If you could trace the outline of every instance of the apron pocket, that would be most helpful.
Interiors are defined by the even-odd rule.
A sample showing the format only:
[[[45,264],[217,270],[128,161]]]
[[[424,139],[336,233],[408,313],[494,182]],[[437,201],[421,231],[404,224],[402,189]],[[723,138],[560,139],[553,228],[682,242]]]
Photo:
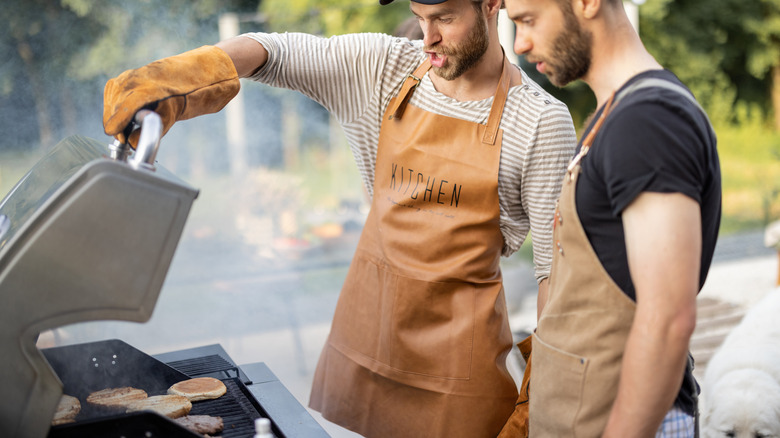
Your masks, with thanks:
[[[470,377],[473,352],[476,290],[472,284],[457,282],[428,282],[402,276],[395,276],[396,286],[390,333],[394,334],[391,343],[389,365],[403,372],[453,379],[466,379]]]
[[[387,323],[383,321],[383,315],[389,315],[392,308],[392,295],[383,291],[394,290],[393,284],[387,284],[394,281],[390,274],[362,256],[356,256],[351,263],[334,315],[329,341],[333,344],[345,347],[372,360],[377,359],[386,346],[381,345],[382,332]],[[348,351],[343,352],[349,355]]]
[[[472,284],[457,282],[429,282],[397,275],[382,268],[363,256],[356,256],[351,265],[335,312],[329,341],[354,360],[383,375],[399,378],[399,374],[410,374],[451,379],[470,379],[474,338],[476,290]]]
[[[544,431],[543,435],[557,437],[574,436],[575,426],[581,406],[585,376],[590,361],[586,358],[571,354],[556,348],[546,343],[534,333],[533,338],[533,370],[531,374],[530,393],[530,435],[535,436],[534,428],[538,431]]]

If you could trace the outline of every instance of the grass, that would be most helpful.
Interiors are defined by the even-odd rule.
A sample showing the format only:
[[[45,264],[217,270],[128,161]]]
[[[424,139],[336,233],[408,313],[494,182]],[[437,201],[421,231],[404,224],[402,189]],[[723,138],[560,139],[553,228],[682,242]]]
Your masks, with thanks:
[[[723,217],[720,234],[728,234],[750,229],[762,228],[770,222],[780,219],[780,134],[757,123],[748,122],[738,127],[716,127],[723,186]]]

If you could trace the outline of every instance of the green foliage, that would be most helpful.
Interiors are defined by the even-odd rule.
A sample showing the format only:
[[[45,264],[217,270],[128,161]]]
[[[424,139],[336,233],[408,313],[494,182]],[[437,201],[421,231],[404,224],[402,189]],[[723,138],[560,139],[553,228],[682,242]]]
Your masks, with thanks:
[[[80,123],[99,124],[99,97],[106,80],[128,69],[205,44],[215,42],[219,39],[217,21],[222,12],[255,12],[258,0],[142,0],[129,2],[125,0],[4,0],[0,13],[0,59],[0,116],[0,131],[4,136],[2,147],[17,148],[35,143],[47,148],[65,135],[83,131],[78,128]],[[80,120],[86,109],[90,111],[88,123]],[[4,117],[9,111],[12,117]]]
[[[755,14],[747,17],[744,24],[745,30],[750,34],[755,35],[756,43],[747,47],[748,58],[747,69],[754,76],[760,78],[766,76],[770,69],[780,62],[780,1],[774,0],[765,0],[760,2],[760,10]]]
[[[723,208],[724,222],[721,230],[727,232],[746,228],[761,227],[780,217],[780,134],[766,124],[758,107],[738,103],[735,112],[736,124],[725,124],[716,126],[723,184]]]
[[[770,122],[772,114],[778,112],[780,108],[773,108],[771,70],[780,63],[780,0],[688,0],[684,1],[656,0],[645,3],[640,9],[640,34],[648,49],[661,64],[673,71],[695,94],[709,114],[717,132],[723,184],[723,218],[721,231],[727,233],[741,229],[761,227],[780,217],[780,134]]]
[[[261,3],[260,10],[267,18],[270,30],[277,32],[303,32],[327,36],[349,33],[366,32],[392,33],[396,26],[411,15],[407,1],[397,1],[387,6],[380,6],[377,0],[361,0],[351,3],[340,0],[265,0]]]
[[[738,103],[756,107],[767,117],[772,113],[772,103],[768,90],[771,85],[770,69],[780,62],[780,0],[688,0],[684,1],[656,0],[644,4],[640,9],[640,34],[648,49],[662,65],[674,72],[696,95],[716,122],[738,123],[732,108]]]

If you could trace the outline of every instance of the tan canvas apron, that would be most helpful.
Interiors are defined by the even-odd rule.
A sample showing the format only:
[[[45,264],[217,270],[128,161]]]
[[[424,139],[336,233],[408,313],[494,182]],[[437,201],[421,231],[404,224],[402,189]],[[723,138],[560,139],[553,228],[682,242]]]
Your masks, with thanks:
[[[611,105],[611,98],[597,124],[583,142],[580,154],[573,160],[564,179],[555,218],[553,237],[554,251],[548,298],[533,338],[533,371],[530,378],[529,437],[600,437],[617,393],[622,357],[635,310],[635,303],[620,290],[600,263],[578,218],[575,202],[575,189],[580,170],[579,160],[586,154]]]
[[[499,262],[503,239],[499,228],[498,177],[502,132],[498,127],[509,87],[509,66],[507,61],[486,126],[430,113],[407,103],[411,92],[431,65],[427,61],[408,78],[397,97],[390,102],[381,127],[372,206],[339,299],[330,334],[316,370],[310,404],[327,419],[369,437],[495,437],[513,410],[517,395],[516,386],[505,367],[505,359],[512,345]]]

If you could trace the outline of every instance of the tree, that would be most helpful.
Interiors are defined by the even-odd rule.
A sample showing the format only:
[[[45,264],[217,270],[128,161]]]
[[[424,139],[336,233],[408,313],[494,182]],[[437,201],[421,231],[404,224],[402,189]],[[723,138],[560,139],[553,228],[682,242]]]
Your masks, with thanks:
[[[3,77],[14,79],[3,84],[2,93],[11,103],[15,113],[3,111],[16,119],[9,130],[13,130],[14,126],[34,124],[41,144],[51,144],[61,124],[73,124],[72,102],[74,98],[72,94],[73,82],[65,70],[71,58],[83,45],[87,36],[95,30],[93,24],[81,19],[71,11],[64,9],[57,4],[43,0],[8,0],[0,10],[0,25],[6,30],[0,36],[4,48]]]
[[[774,112],[774,121],[776,130],[780,131],[780,0],[762,0],[755,16],[749,17],[746,23],[746,31],[756,36],[756,44],[747,47],[748,70],[755,78],[767,78],[771,84],[771,101]]]
[[[255,12],[259,0],[151,0],[135,2],[120,0],[106,0],[99,2],[92,0],[5,0],[0,12],[0,25],[4,30],[0,35],[0,54],[3,60],[0,64],[0,132],[18,134],[9,141],[20,146],[35,144],[49,147],[63,134],[80,133],[85,125],[92,131],[101,132],[102,88],[108,78],[156,59],[218,41],[217,20],[221,12]],[[8,147],[7,139],[1,146]]]
[[[714,120],[733,123],[737,122],[733,108],[739,105],[760,109],[766,117],[774,111],[777,127],[780,128],[780,39],[780,0],[687,0],[683,2],[668,0],[655,0],[640,7],[640,26],[643,40],[652,54],[665,66],[677,74],[696,94]],[[774,98],[769,97],[769,89],[775,90]],[[772,86],[775,75],[777,79]]]
[[[260,6],[260,11],[266,15],[270,30],[281,32],[288,31],[304,32],[326,36],[348,33],[365,32],[378,32],[390,34],[404,19],[411,16],[408,4],[404,2],[397,2],[384,6],[380,6],[377,0],[361,0],[357,2],[347,3],[341,0],[264,0]]]

